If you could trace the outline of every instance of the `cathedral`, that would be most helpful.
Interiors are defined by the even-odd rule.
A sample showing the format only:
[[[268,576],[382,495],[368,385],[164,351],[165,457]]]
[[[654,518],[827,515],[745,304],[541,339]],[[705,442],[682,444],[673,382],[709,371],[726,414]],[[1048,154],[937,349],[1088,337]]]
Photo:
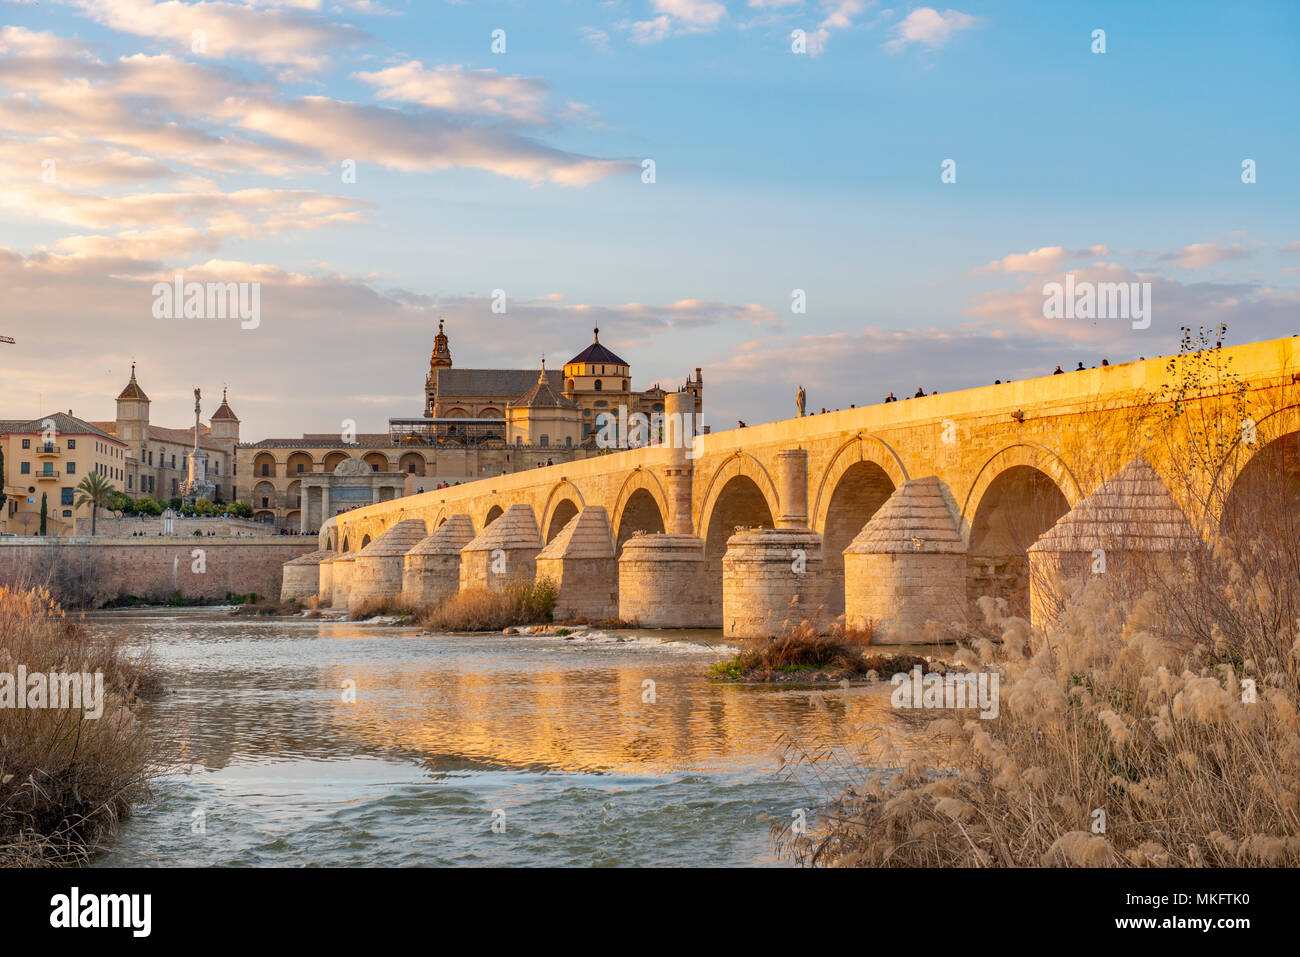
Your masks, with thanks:
[[[663,412],[668,391],[656,384],[644,391],[632,391],[631,365],[599,341],[599,330],[594,330],[592,343],[558,369],[476,369],[455,367],[445,325],[440,320],[425,381],[423,416],[389,419],[387,433],[305,434],[298,438],[270,438],[236,447],[238,498],[250,500],[257,520],[309,533],[341,511],[431,489],[598,455],[598,434],[619,444],[628,438],[618,432],[635,412],[652,419]],[[693,394],[695,413],[702,413],[702,371],[697,367],[679,389]]]
[[[425,418],[429,420],[468,419],[499,424],[507,445],[559,446],[570,447],[592,443],[607,414],[612,425],[635,413],[663,413],[666,391],[657,384],[642,392],[632,392],[630,364],[599,342],[599,328],[595,329],[592,343],[558,370],[546,370],[544,362],[540,371],[454,368],[448,337],[440,320],[425,386]],[[694,378],[688,377],[682,388],[695,396],[695,412],[702,412],[702,370],[696,367]]]

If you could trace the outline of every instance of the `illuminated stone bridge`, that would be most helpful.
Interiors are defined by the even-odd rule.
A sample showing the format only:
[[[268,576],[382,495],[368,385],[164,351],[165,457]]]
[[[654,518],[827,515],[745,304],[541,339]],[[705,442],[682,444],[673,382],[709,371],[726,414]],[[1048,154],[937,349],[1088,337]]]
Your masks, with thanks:
[[[1252,467],[1297,461],[1300,407],[1300,339],[1289,338],[1087,370],[786,420],[683,439],[673,413],[688,409],[689,396],[669,397],[666,443],[497,477],[372,505],[334,517],[321,527],[319,552],[286,569],[286,594],[352,606],[370,600],[429,601],[475,584],[491,587],[543,573],[560,584],[558,617],[619,618],[648,627],[722,627],[732,636],[776,634],[784,622],[847,615],[850,626],[882,628],[897,640],[923,640],[922,632],[962,629],[981,595],[1005,599],[1011,613],[1029,615],[1032,544],[1118,474],[1143,488],[1141,507],[1184,518],[1208,542],[1241,501]],[[1217,436],[1213,455],[1201,448],[1208,430]]]

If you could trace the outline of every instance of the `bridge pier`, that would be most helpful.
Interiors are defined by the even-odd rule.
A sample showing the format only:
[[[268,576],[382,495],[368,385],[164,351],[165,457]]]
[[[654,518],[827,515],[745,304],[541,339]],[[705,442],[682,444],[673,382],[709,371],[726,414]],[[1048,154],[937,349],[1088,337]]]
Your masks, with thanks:
[[[318,550],[286,562],[282,569],[282,586],[280,598],[281,602],[298,601],[320,594],[320,566],[325,559],[333,557],[334,552],[327,550]]]
[[[432,533],[407,552],[404,558],[402,592],[404,603],[410,606],[433,605],[456,593],[460,582],[461,550],[475,538],[471,518],[466,514],[458,514],[450,517]]]
[[[346,553],[336,556],[332,563],[331,607],[342,610],[347,610],[349,606],[350,587],[353,567],[355,563],[356,553]]]
[[[1071,588],[1087,583],[1100,585],[1111,603],[1134,598],[1146,591],[1152,575],[1167,576],[1182,557],[1202,546],[1201,539],[1152,466],[1143,457],[1137,457],[1067,513],[1028,549],[1031,624],[1036,628],[1047,628],[1059,619]]]
[[[536,558],[543,546],[537,523],[531,507],[521,504],[513,504],[461,551],[460,578],[460,591],[479,587],[501,592],[507,585],[534,580],[536,572]]]
[[[798,625],[803,619],[815,619],[824,599],[825,583],[822,573],[822,536],[805,528],[775,528],[738,532],[729,539],[723,562],[723,630],[728,638],[763,638],[779,636],[787,624]]]
[[[349,602],[350,613],[368,605],[398,599],[402,594],[404,561],[406,553],[425,538],[427,531],[424,521],[419,519],[406,519],[396,523],[377,537],[358,553],[353,566]]]
[[[553,616],[556,622],[580,618],[597,622],[618,617],[618,571],[610,526],[606,510],[600,506],[590,506],[582,509],[536,557],[537,578],[547,577],[557,584],[558,596]]]
[[[851,630],[873,632],[877,643],[926,643],[959,637],[967,625],[966,550],[957,524],[955,507],[949,500],[942,482],[934,475],[905,482],[886,501],[844,551],[845,571],[846,627]]]
[[[714,627],[719,613],[717,602],[707,593],[704,578],[704,540],[692,535],[650,534],[636,535],[624,543],[622,553],[618,560],[618,590],[619,618],[646,628],[691,628]]]
[[[804,619],[815,619],[825,598],[821,536],[808,528],[807,497],[807,451],[798,448],[781,450],[776,456],[776,481],[780,512],[774,519],[777,528],[740,531],[729,538],[722,562],[722,623],[725,636],[733,638],[765,638],[779,635],[787,624],[798,624]]]
[[[322,559],[318,567],[319,572],[317,596],[318,608],[331,607],[333,595],[333,566],[338,554],[332,550],[328,550],[330,555]]]

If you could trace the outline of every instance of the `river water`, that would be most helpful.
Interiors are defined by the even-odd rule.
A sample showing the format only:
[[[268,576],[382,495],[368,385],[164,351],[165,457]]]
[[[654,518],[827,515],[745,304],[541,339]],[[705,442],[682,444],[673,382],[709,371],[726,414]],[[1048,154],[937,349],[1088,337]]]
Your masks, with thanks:
[[[144,706],[145,731],[163,740],[165,771],[97,864],[111,866],[616,865],[781,865],[790,863],[774,849],[771,827],[803,816],[815,829],[820,807],[847,782],[883,772],[875,732],[890,721],[887,685],[821,691],[711,683],[705,670],[728,650],[716,633],[621,633],[568,641],[558,637],[425,635],[419,629],[337,621],[235,617],[223,608],[104,611],[86,617],[92,628],[126,635],[133,646],[147,647],[165,674],[170,693]]]

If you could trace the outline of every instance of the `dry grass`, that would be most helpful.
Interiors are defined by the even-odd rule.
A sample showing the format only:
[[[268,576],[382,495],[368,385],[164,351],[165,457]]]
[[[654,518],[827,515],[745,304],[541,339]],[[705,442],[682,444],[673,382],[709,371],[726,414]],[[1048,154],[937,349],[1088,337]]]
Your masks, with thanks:
[[[357,621],[378,617],[392,617],[402,619],[413,619],[419,617],[423,611],[418,607],[405,604],[400,597],[382,598],[377,597],[361,602],[354,608],[350,607],[348,615],[349,619]]]
[[[152,752],[135,719],[139,695],[160,691],[159,677],[147,660],[129,658],[115,640],[92,635],[81,622],[68,618],[45,590],[18,590],[0,586],[0,671],[15,676],[20,664],[29,672],[102,673],[104,700],[102,717],[85,721],[80,710],[48,708],[0,708],[0,865],[35,866],[84,863],[145,793]]]
[[[498,631],[507,627],[545,623],[550,622],[558,593],[555,584],[547,578],[513,584],[500,592],[482,588],[470,589],[459,592],[432,608],[421,612],[419,620],[422,626],[433,631],[454,632]]]

